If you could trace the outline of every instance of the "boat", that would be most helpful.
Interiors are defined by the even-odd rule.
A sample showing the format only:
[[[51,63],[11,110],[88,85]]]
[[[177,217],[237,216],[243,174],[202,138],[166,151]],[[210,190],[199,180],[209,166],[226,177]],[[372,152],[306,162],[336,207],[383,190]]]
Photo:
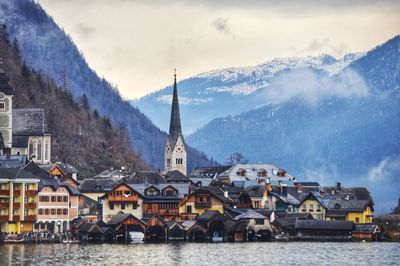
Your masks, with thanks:
[[[24,242],[24,239],[6,239],[5,238],[4,243],[7,244],[22,243]]]
[[[78,240],[63,240],[62,243],[66,244],[70,244],[79,243],[81,242]]]

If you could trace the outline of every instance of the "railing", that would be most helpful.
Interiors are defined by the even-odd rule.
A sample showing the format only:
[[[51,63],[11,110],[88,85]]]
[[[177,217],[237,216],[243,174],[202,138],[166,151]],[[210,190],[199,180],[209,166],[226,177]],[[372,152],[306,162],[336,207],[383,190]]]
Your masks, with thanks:
[[[0,190],[0,195],[7,196],[9,196],[9,190],[8,189],[6,190],[2,189],[4,190]]]
[[[35,196],[36,195],[36,191],[34,190],[26,190],[25,192],[25,196]]]
[[[0,209],[8,209],[9,207],[9,203],[8,202],[4,203],[6,202],[1,202],[0,205]]]
[[[207,202],[195,202],[195,207],[198,208],[210,208],[212,205],[211,201]]]
[[[36,203],[34,202],[28,202],[30,203],[25,203],[25,208],[29,209],[33,209],[36,208]]]
[[[14,190],[13,193],[14,196],[16,197],[21,195],[21,190]]]
[[[13,215],[12,221],[20,221],[20,215]]]
[[[8,221],[9,216],[7,215],[0,215],[0,221]]]
[[[24,221],[36,221],[36,216],[34,215],[26,215],[28,216],[24,216]]]
[[[20,203],[16,202],[14,202],[13,205],[13,209],[19,209],[20,207]]]

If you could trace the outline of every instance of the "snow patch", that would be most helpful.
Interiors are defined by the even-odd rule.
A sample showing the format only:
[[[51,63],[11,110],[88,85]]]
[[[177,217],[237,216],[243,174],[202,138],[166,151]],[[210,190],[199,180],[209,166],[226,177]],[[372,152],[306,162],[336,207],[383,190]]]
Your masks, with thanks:
[[[182,105],[199,105],[208,103],[213,102],[213,99],[211,97],[205,98],[192,98],[181,96],[179,96],[179,103]],[[172,102],[172,95],[161,95],[156,98],[156,101],[165,104],[171,104]]]

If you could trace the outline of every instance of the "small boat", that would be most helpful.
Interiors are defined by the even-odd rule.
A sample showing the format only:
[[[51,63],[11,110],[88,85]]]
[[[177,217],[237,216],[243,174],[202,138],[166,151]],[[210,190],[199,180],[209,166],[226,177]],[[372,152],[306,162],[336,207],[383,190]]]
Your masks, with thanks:
[[[6,239],[5,238],[4,243],[7,244],[22,243],[24,242],[24,239]]]
[[[129,232],[130,242],[133,243],[143,243],[144,241],[144,237],[145,237],[143,233],[141,232]]]
[[[79,243],[81,242],[78,240],[63,240],[62,243],[66,244],[70,244]]]

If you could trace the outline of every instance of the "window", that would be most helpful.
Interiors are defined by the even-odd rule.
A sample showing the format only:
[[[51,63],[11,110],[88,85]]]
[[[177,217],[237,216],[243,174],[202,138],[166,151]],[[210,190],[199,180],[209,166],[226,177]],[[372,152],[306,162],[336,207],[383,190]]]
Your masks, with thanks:
[[[255,219],[255,224],[258,225],[263,225],[264,223],[264,219]]]
[[[37,146],[37,159],[40,160],[42,159],[42,145],[40,140],[39,139]]]
[[[302,207],[302,211],[305,212],[306,212],[306,204],[303,204]]]
[[[163,194],[166,196],[175,196],[177,194],[175,190],[173,189],[167,189],[163,191]]]
[[[192,206],[187,206],[186,209],[186,213],[190,213],[188,214],[192,213]]]
[[[48,141],[45,141],[45,158],[43,159],[48,160],[48,159],[49,151],[48,153],[49,149],[49,146]]]
[[[132,209],[137,209],[137,202],[133,202],[132,205]]]
[[[109,206],[110,210],[114,210],[114,203],[109,203]]]
[[[5,110],[5,102],[0,102],[0,110]]]
[[[29,184],[25,184],[25,190],[29,190]]]
[[[49,215],[49,209],[45,209],[45,215]]]
[[[68,202],[68,196],[63,196],[63,200],[64,202]]]
[[[67,215],[68,213],[68,209],[63,209],[63,215]]]
[[[41,223],[40,225],[40,229],[45,229],[45,223]]]
[[[167,161],[167,166],[168,168],[171,164],[171,159],[168,158]]]
[[[125,207],[125,203],[123,201],[121,204],[121,209],[123,209],[124,211]]]
[[[29,150],[28,155],[29,153],[29,158],[33,158],[34,156],[34,146],[32,141],[30,141],[29,146]]]
[[[151,196],[156,196],[160,194],[160,191],[155,188],[148,188],[146,191],[146,195]]]
[[[39,215],[43,215],[43,209],[39,209]]]
[[[57,215],[61,215],[62,213],[62,209],[57,209]]]
[[[360,218],[358,217],[355,218],[355,223],[359,223],[360,222]]]
[[[321,210],[321,205],[319,204],[317,204],[317,212],[320,212]]]
[[[29,202],[29,198],[25,196],[24,198],[24,202],[27,203]]]
[[[176,164],[183,164],[183,159],[181,158],[176,158]]]
[[[56,196],[51,196],[51,200],[52,202],[56,202]]]
[[[314,204],[310,204],[310,210],[308,211],[313,212],[314,210]]]
[[[62,196],[57,196],[57,200],[58,202],[62,202]]]
[[[56,210],[55,209],[51,209],[51,215],[55,215],[56,214]]]

